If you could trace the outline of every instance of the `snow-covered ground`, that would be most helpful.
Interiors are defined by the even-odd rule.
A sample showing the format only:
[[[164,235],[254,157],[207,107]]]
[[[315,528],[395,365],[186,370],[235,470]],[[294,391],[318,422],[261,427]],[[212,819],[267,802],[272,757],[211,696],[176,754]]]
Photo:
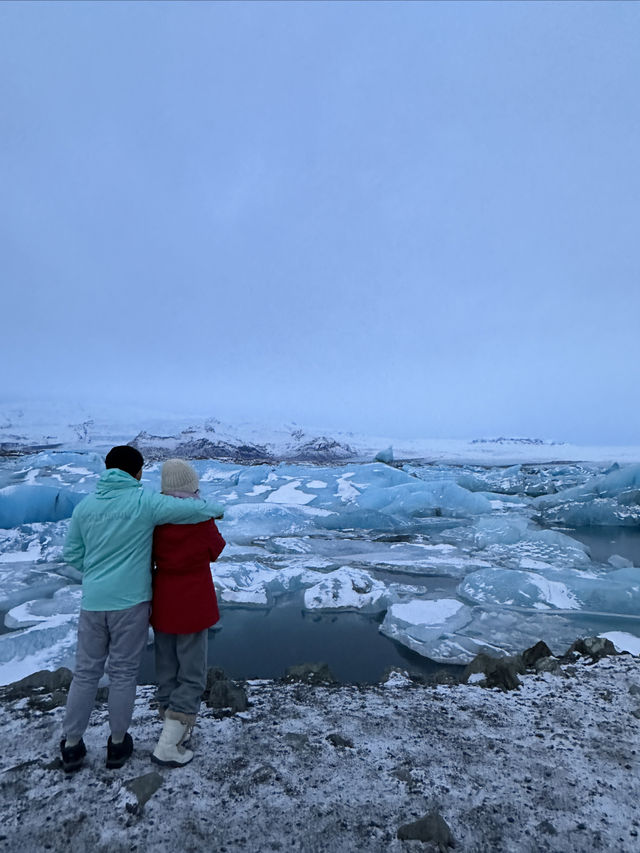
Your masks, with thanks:
[[[109,772],[104,765],[108,729],[104,704],[93,715],[85,738],[89,752],[84,769],[67,779],[56,762],[63,707],[47,710],[48,694],[0,704],[0,729],[4,734],[0,773],[1,810],[0,849],[31,851],[174,853],[180,851],[355,851],[435,851],[431,844],[397,839],[398,828],[436,810],[447,823],[460,853],[589,853],[600,850],[637,853],[640,835],[640,675],[638,659],[625,654],[590,665],[583,658],[558,674],[522,675],[522,687],[507,693],[469,685],[418,686],[397,673],[384,685],[328,687],[258,681],[246,685],[251,706],[244,712],[220,719],[205,707],[192,741],[196,756],[190,765],[176,770],[157,769],[149,757],[160,727],[151,705],[152,687],[139,687],[133,726],[136,753],[123,769]]]

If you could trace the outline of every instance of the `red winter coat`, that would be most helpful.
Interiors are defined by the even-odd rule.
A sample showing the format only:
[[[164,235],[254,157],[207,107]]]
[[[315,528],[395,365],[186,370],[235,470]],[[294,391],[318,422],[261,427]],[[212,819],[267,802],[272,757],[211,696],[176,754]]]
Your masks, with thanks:
[[[219,619],[218,605],[209,562],[215,561],[226,545],[213,519],[196,524],[165,524],[155,528],[153,540],[153,556],[155,567],[153,574],[153,593],[151,621],[153,628],[164,633],[183,634],[199,632],[214,625]]]

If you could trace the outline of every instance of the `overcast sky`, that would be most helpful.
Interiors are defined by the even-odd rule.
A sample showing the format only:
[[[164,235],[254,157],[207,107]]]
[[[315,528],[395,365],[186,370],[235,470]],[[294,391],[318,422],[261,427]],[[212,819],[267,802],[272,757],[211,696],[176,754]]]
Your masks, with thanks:
[[[114,410],[134,400],[176,413],[189,408],[227,419],[280,420],[407,437],[531,436],[598,443],[640,443],[639,369],[640,365],[640,2],[486,2],[0,3],[0,235],[2,396],[114,400]]]

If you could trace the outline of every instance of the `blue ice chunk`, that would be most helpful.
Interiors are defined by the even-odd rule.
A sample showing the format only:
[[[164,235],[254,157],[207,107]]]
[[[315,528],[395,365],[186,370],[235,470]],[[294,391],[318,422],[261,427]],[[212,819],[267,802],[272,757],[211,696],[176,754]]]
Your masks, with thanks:
[[[0,562],[61,562],[63,546],[69,523],[68,519],[64,519],[58,522],[36,522],[19,526],[14,528],[0,528]]]
[[[504,516],[483,517],[477,520],[473,527],[473,543],[484,550],[483,557],[515,568],[535,568],[538,561],[560,567],[576,567],[590,565],[590,559],[587,546],[559,531],[537,529],[531,526],[527,518],[512,515]]]
[[[491,512],[491,504],[486,498],[462,488],[452,481],[440,481],[429,483],[411,478],[410,482],[382,489],[370,488],[357,498],[358,505],[364,509],[372,509],[393,515],[412,517],[444,516],[456,518]]]
[[[273,503],[255,502],[257,503],[240,503],[227,507],[221,529],[225,538],[236,544],[247,544],[260,537],[304,535],[317,530],[320,523],[325,523],[331,514],[329,511],[307,506],[291,506]]]
[[[565,502],[543,508],[540,514],[540,519],[543,523],[552,524],[559,524],[570,527],[603,526],[638,526],[640,522],[640,505],[626,505],[615,499],[601,498],[592,498]]]
[[[28,600],[49,595],[68,584],[68,580],[51,570],[51,566],[24,561],[2,561],[0,565],[0,611],[5,611]]]
[[[225,605],[264,607],[271,606],[278,595],[299,590],[317,583],[321,575],[302,566],[280,569],[273,569],[255,560],[240,562],[228,561],[215,564],[214,579],[219,597]]]
[[[375,461],[387,464],[391,464],[394,460],[393,450],[392,446],[390,446],[378,452],[375,457]]]
[[[0,684],[9,684],[41,669],[55,669],[61,666],[73,667],[77,636],[77,613],[72,613],[53,615],[42,623],[34,626],[0,635]]]
[[[266,483],[265,482],[273,471],[273,467],[269,465],[264,464],[247,467],[238,474],[236,484],[240,492],[250,491],[253,486]]]
[[[513,544],[521,541],[526,536],[529,525],[528,519],[524,517],[511,516],[507,517],[497,516],[499,517],[482,517],[475,522],[475,532],[474,537],[476,546],[482,548],[495,544]]]
[[[460,629],[425,643],[420,653],[437,662],[461,664],[469,663],[477,653],[484,653],[494,657],[516,654],[544,639],[555,654],[560,654],[568,648],[578,635],[587,636],[598,633],[600,623],[578,615],[576,611],[571,611],[569,616],[551,610],[528,613],[516,610],[485,607],[473,607],[471,620]]]
[[[562,524],[573,527],[584,526],[635,526],[640,523],[640,464],[621,467],[599,476],[594,477],[582,484],[551,495],[545,495],[534,499],[533,503],[545,523]]]
[[[542,609],[549,608],[568,610],[580,610],[582,605],[572,588],[560,580],[550,580],[539,573],[498,568],[479,570],[468,575],[458,588],[458,595],[475,603],[503,605]]]
[[[628,567],[599,575],[572,570],[556,571],[550,576],[534,572],[495,568],[479,570],[468,575],[458,587],[458,593],[462,598],[476,603],[540,609],[570,610],[635,616],[640,615],[640,568]]]
[[[58,488],[47,486],[16,485],[3,488],[0,492],[0,528],[9,528],[32,522],[53,522],[70,517],[75,506],[86,496],[67,488]]]
[[[61,587],[51,598],[39,598],[27,601],[14,607],[5,614],[4,622],[6,627],[11,629],[24,628],[43,623],[62,614],[66,615],[71,614],[78,615],[80,610],[82,595],[82,589],[80,585]]]
[[[317,582],[305,591],[304,598],[305,608],[309,610],[355,610],[372,613],[386,611],[390,597],[390,592],[385,583],[375,578],[368,572],[348,566],[343,566],[320,577]]]
[[[391,517],[381,512],[348,506],[341,511],[332,513],[324,517],[317,519],[316,523],[318,528],[326,530],[369,530],[389,533],[399,530],[402,526]]]
[[[472,609],[457,599],[415,599],[410,601],[394,603],[390,606],[380,627],[380,631],[387,636],[407,646],[420,654],[428,656],[430,645],[447,635],[461,629],[471,621]]]

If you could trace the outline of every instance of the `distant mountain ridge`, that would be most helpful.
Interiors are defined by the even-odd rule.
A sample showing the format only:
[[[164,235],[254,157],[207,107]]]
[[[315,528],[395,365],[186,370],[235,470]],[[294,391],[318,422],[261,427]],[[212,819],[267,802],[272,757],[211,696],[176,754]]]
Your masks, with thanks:
[[[553,446],[566,444],[563,442],[542,439],[540,438],[518,437],[498,437],[496,438],[478,438],[471,440],[470,444],[495,444],[499,445],[510,444],[517,444],[543,446]]]
[[[69,449],[102,451],[117,443],[134,445],[150,463],[176,456],[192,459],[212,459],[242,464],[276,463],[282,461],[320,463],[333,463],[357,459],[360,455],[349,443],[328,435],[306,431],[297,425],[273,429],[245,425],[231,426],[211,417],[184,425],[178,418],[164,419],[136,417],[130,424],[113,424],[91,417],[72,423],[66,418],[58,424],[54,424],[55,413],[31,420],[20,409],[13,418],[5,413],[0,427],[0,457],[13,457],[49,450]]]
[[[370,432],[360,433],[330,428],[325,425],[301,425],[292,421],[278,424],[224,422],[206,412],[162,413],[140,406],[134,409],[106,403],[93,406],[59,400],[58,401],[0,402],[0,457],[13,457],[49,450],[93,451],[103,455],[114,445],[132,443],[139,447],[148,461],[159,461],[175,454],[195,459],[209,458],[241,464],[292,462],[323,464],[373,461],[384,449],[397,466],[407,462],[506,465],[521,463],[546,464],[565,461],[640,462],[640,446],[582,445],[536,437],[500,435],[496,437],[459,438],[399,437],[379,434],[374,423]]]
[[[271,463],[279,461],[329,463],[352,460],[358,456],[351,446],[326,436],[310,436],[298,428],[290,434],[290,441],[279,447],[273,443],[257,443],[227,436],[219,438],[215,436],[215,429],[205,427],[204,434],[198,429],[191,427],[181,431],[180,435],[164,436],[151,435],[145,431],[141,432],[129,443],[140,450],[148,461],[158,461],[174,456],[193,459],[213,459],[245,464]]]

